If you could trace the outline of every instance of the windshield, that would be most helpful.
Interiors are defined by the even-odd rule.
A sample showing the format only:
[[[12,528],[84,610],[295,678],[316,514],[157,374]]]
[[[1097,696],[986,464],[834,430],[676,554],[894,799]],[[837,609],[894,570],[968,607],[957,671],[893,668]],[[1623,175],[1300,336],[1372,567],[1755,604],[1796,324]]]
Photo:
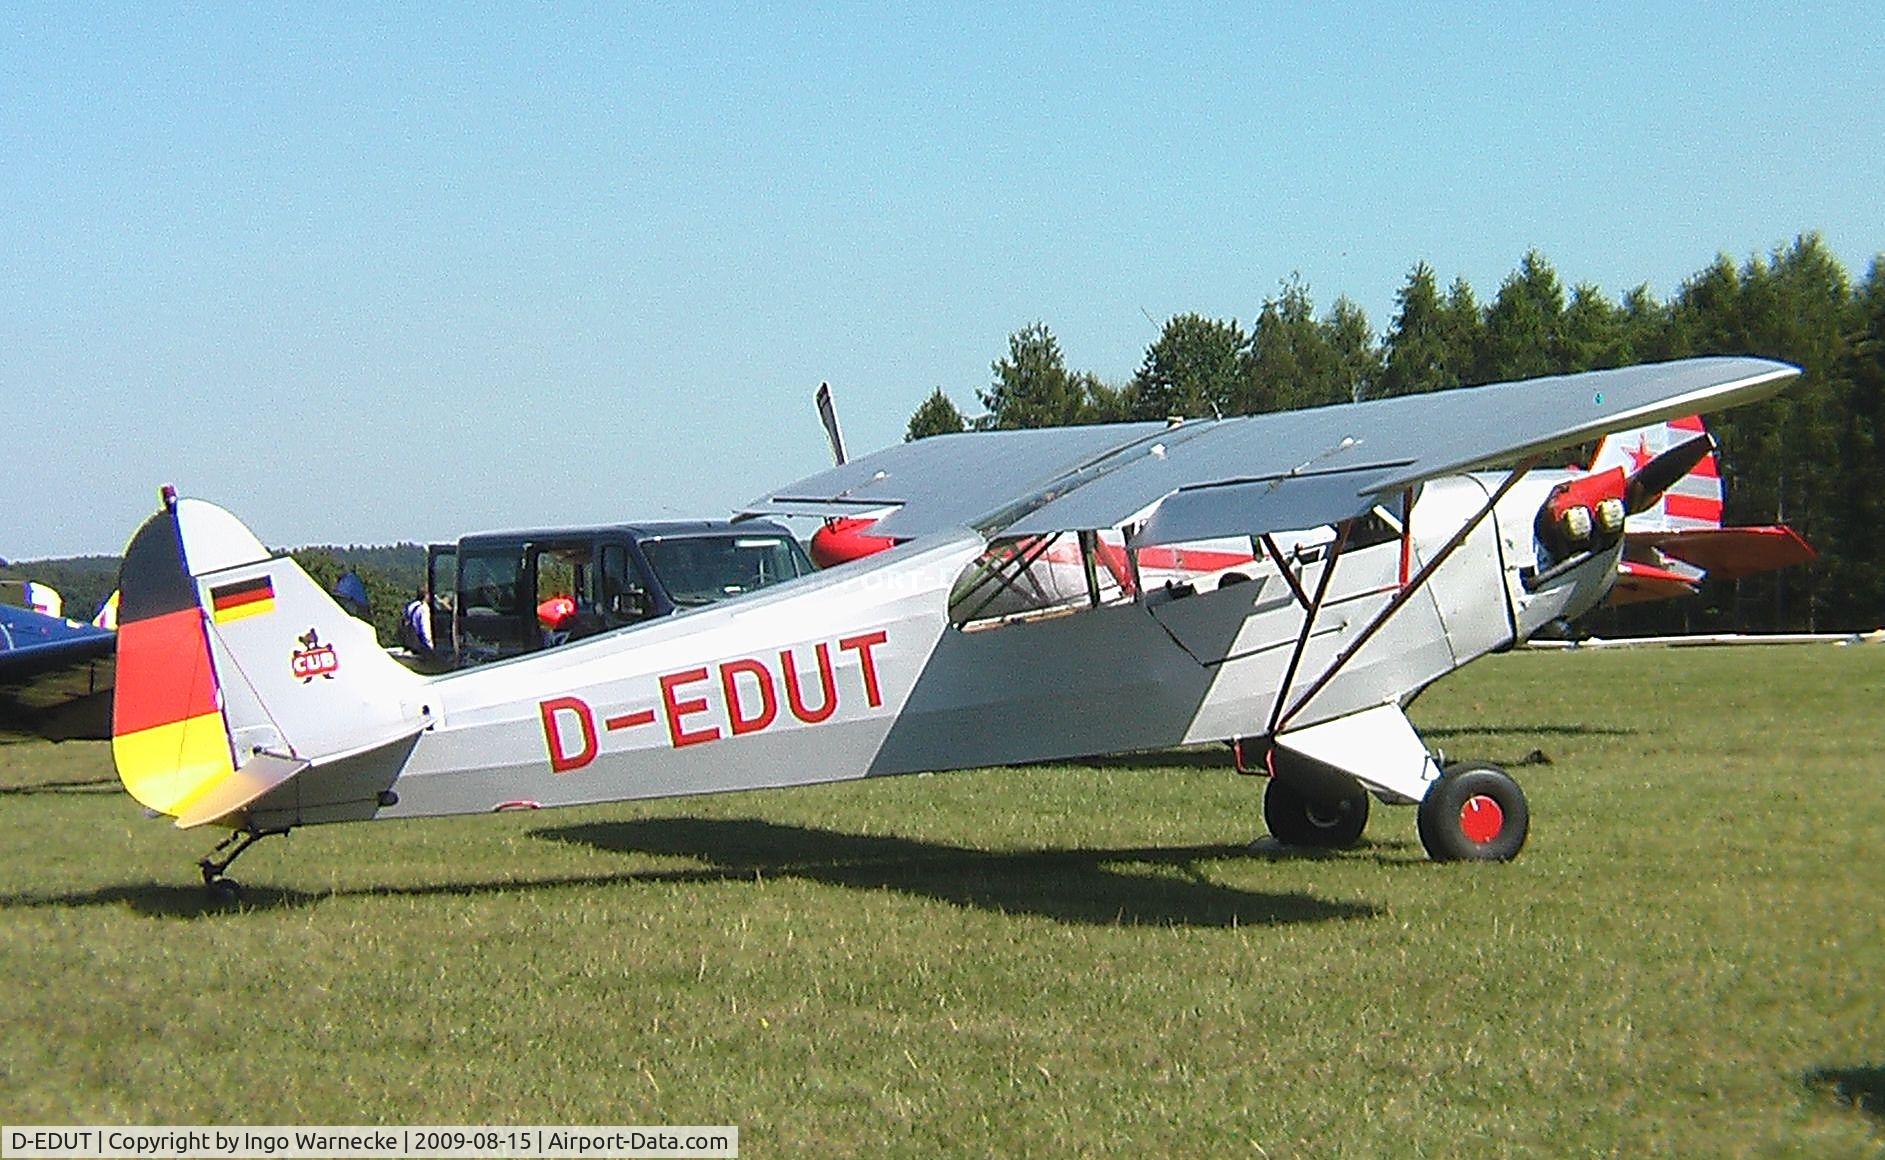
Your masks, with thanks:
[[[643,541],[642,547],[658,580],[674,603],[681,606],[700,606],[811,573],[813,567],[796,541],[784,535],[693,536]]]

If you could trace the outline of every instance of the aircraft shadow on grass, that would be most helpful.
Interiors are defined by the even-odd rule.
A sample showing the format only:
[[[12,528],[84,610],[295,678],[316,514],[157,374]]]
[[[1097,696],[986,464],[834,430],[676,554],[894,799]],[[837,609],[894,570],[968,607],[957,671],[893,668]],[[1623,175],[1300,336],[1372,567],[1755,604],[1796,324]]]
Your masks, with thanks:
[[[1420,732],[1422,737],[1432,739],[1466,738],[1482,736],[1528,735],[1574,737],[1622,737],[1635,735],[1639,730],[1624,727],[1558,723],[1540,724],[1491,723],[1462,726],[1423,727]]]
[[[1198,868],[1199,862],[1261,857],[1242,845],[992,851],[890,835],[866,835],[752,819],[672,818],[586,824],[536,831],[538,837],[617,852],[689,857],[712,865],[702,876],[735,880],[790,878],[860,890],[890,890],[958,905],[1097,925],[1136,924],[1217,927],[1282,924],[1375,916],[1377,909],[1365,904],[1333,902],[1299,894],[1250,891],[1213,882]],[[1122,866],[1157,867],[1174,873],[1131,873]]]
[[[1070,766],[1081,769],[1161,770],[1192,770],[1224,772],[1232,765],[1232,753],[1228,747],[1219,746],[1205,749],[1176,749],[1139,751],[1107,755],[1099,755],[1038,764]]]
[[[96,778],[62,780],[31,783],[13,786],[0,786],[0,797],[52,794],[116,794],[122,791],[117,777]]]
[[[1803,1077],[1806,1084],[1815,1090],[1828,1091],[1839,1101],[1880,1121],[1885,1121],[1885,1066],[1860,1066],[1840,1068],[1818,1068],[1807,1072]]]
[[[1230,750],[1223,746],[1213,746],[1130,752],[1039,763],[1091,769],[1155,770],[1223,770],[1233,762]],[[1423,728],[1420,735],[1430,740],[1520,737],[1622,737],[1635,735],[1639,730],[1623,727],[1557,723],[1545,724],[1493,723],[1461,726]],[[1503,765],[1538,764],[1537,758],[1529,756],[1498,762]],[[1498,757],[1484,757],[1476,753],[1460,753],[1460,757],[1498,761]]]
[[[1534,748],[1521,755],[1512,751],[1484,750],[1485,744],[1508,744],[1511,738],[1552,737],[1572,738],[1587,737],[1623,737],[1635,735],[1637,730],[1622,727],[1573,724],[1484,724],[1423,729],[1422,736],[1434,745],[1435,753],[1443,756],[1447,765],[1462,760],[1478,760],[1489,761],[1508,769],[1530,766],[1555,764],[1552,758],[1543,748]],[[1439,743],[1447,741],[1456,742],[1452,749]]]
[[[1368,904],[1316,898],[1305,893],[1253,891],[1213,882],[1199,869],[1199,863],[1243,859],[1274,861],[1293,855],[1235,844],[1129,848],[990,851],[895,836],[858,834],[751,819],[680,818],[578,825],[534,831],[535,836],[614,853],[688,857],[708,866],[572,876],[312,891],[245,885],[239,905],[217,899],[198,885],[162,884],[119,885],[62,894],[0,895],[0,908],[123,906],[150,917],[188,918],[302,907],[335,897],[459,896],[572,886],[738,882],[787,878],[859,890],[890,890],[960,906],[1043,917],[1074,924],[1214,927],[1265,926],[1375,917],[1380,909]]]

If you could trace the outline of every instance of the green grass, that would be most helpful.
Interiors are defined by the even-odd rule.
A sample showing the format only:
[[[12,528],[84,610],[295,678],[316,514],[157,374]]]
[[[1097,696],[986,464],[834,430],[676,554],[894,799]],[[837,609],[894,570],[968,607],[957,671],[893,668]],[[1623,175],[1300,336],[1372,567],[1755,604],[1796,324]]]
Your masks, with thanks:
[[[1521,655],[1481,663],[1428,692],[1412,715],[1448,754],[1514,763],[1534,807],[1531,845],[1512,865],[1432,865],[1420,852],[1411,811],[1379,808],[1359,849],[1318,858],[1251,851],[1261,787],[1200,752],[528,815],[316,828],[262,844],[238,865],[248,902],[236,911],[206,901],[192,865],[211,839],[148,820],[115,787],[103,746],[1,745],[0,1118],[8,1122],[738,1123],[745,1154],[1877,1155],[1885,1151],[1885,855],[1885,648],[1802,648]]]

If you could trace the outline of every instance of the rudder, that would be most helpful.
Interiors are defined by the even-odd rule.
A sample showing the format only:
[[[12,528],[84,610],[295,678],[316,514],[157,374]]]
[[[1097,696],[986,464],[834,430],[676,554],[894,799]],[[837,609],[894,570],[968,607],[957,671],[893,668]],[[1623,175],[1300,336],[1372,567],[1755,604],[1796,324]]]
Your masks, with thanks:
[[[235,764],[203,618],[186,565],[174,500],[140,527],[125,550],[120,576],[119,626],[112,724],[112,753],[121,781],[133,798],[156,812],[175,815],[234,774]]]

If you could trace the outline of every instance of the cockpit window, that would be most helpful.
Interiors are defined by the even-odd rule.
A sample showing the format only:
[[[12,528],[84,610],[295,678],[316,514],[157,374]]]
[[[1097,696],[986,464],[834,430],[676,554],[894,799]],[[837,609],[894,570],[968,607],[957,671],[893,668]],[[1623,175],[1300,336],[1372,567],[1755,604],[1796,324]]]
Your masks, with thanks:
[[[647,540],[642,547],[658,580],[674,603],[683,607],[704,605],[811,573],[813,567],[798,544],[787,536],[761,535],[696,536]]]
[[[990,542],[988,549],[959,575],[950,597],[950,620],[958,626],[982,626],[1079,610],[1130,598],[1132,583],[1122,537],[1114,533],[1062,533],[1044,536],[1000,537]]]

